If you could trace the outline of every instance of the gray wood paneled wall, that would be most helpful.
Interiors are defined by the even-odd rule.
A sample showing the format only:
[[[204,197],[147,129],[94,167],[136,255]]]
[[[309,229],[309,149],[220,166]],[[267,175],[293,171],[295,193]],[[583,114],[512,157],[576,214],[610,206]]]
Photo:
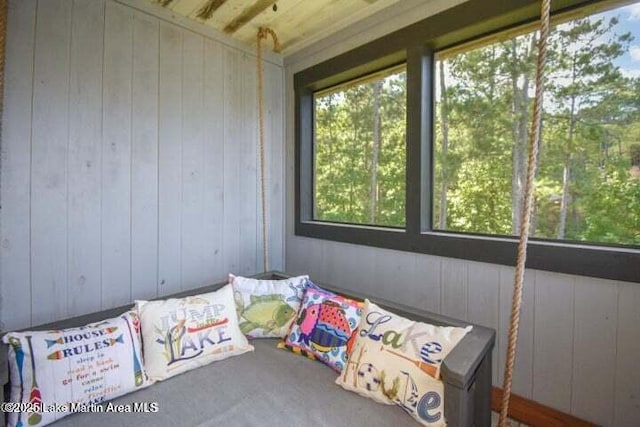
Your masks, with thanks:
[[[9,9],[1,168],[0,329],[15,329],[124,304],[133,300],[154,297],[222,280],[228,272],[252,274],[262,270],[258,182],[256,64],[253,52],[220,35],[211,37],[210,30],[199,31],[199,23],[189,27],[110,0],[10,0]],[[269,54],[265,65],[267,126],[271,268],[283,268],[283,159],[283,59]]]
[[[640,419],[640,284],[618,282],[539,271],[527,270],[513,390],[517,394],[605,426],[639,426]],[[309,274],[313,279],[360,292],[494,328],[499,332],[494,355],[494,385],[502,387],[514,270],[509,267],[332,242],[289,235],[287,239],[286,268],[292,274]]]
[[[515,393],[604,426],[640,426],[640,284],[604,280],[527,270],[514,384]],[[360,246],[295,236],[293,232],[293,208],[294,144],[293,73],[461,2],[406,0],[391,12],[379,13],[323,40],[285,59],[287,104],[287,212],[286,269],[293,274],[309,273],[312,279],[454,317],[494,328],[499,332],[494,358],[494,385],[502,387],[514,271],[511,267]]]

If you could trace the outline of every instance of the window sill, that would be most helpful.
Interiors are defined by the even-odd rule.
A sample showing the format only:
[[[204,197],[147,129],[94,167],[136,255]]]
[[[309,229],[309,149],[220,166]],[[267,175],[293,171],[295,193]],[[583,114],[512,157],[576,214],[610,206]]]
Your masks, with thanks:
[[[295,235],[367,246],[417,253],[511,266],[515,265],[518,241],[515,237],[496,237],[437,231],[412,234],[402,229],[308,221],[298,221],[295,227]],[[584,276],[640,283],[640,249],[634,248],[590,245],[586,244],[530,240],[528,247],[527,268]]]

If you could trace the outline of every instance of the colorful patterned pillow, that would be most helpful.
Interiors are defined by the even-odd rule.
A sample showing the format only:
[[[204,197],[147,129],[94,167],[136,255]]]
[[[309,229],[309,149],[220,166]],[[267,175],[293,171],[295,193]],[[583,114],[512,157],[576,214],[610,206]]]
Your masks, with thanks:
[[[140,336],[140,322],[135,311],[128,311],[118,317],[76,328],[50,331],[12,332],[3,336],[3,342],[9,345],[9,360],[11,380],[11,402],[31,404],[30,411],[9,413],[8,426],[33,425],[44,426],[84,407],[108,400],[145,387],[150,384],[143,366]]]
[[[340,372],[347,361],[348,349],[351,345],[352,335],[360,320],[363,304],[321,289],[314,286],[306,289],[296,320],[293,324],[285,340],[286,344],[311,353],[319,360],[336,370]]]
[[[317,358],[311,353],[305,350],[303,350],[298,347],[294,347],[285,343],[284,341],[279,341],[277,344],[277,348],[286,351],[291,352],[295,354],[303,356],[311,360],[317,360]]]
[[[306,275],[280,280],[258,280],[229,274],[229,282],[233,287],[240,330],[250,338],[269,338],[278,337],[283,338],[286,334],[298,311],[307,283],[311,283]]]
[[[366,300],[364,311],[347,365],[336,381],[340,386],[381,403],[398,405],[423,425],[434,426],[443,426],[447,424],[444,418],[444,388],[440,376],[440,366],[443,359],[472,328],[440,327],[407,319],[385,310]]]
[[[145,367],[151,381],[159,381],[189,370],[223,359],[250,351],[254,349],[239,329],[231,285],[227,285],[217,291],[178,299],[170,299],[158,301],[135,301],[142,325],[142,334],[144,345]]]

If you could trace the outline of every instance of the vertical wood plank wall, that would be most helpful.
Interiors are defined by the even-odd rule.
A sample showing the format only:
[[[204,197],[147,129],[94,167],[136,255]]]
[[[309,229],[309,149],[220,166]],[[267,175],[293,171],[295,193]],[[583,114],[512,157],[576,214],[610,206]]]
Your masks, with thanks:
[[[260,220],[257,201],[257,122],[255,54],[223,40],[109,0],[10,0],[1,162],[0,329],[9,330],[112,307],[137,299],[155,297],[223,280],[229,272],[251,274],[262,271]],[[283,64],[265,63],[268,156],[271,268],[283,269],[284,215]]]
[[[631,427],[640,425],[640,284],[610,281],[541,271],[527,270],[513,388],[515,393],[604,426]],[[287,106],[287,208],[286,271],[295,274],[309,273],[316,280],[458,318],[494,328],[499,332],[494,357],[493,381],[496,386],[502,386],[514,270],[510,267],[367,247],[295,236],[293,232],[294,120],[293,77],[294,73],[461,2],[446,0],[404,0],[394,11],[376,14],[305,49],[285,58]]]
[[[640,370],[638,366],[640,345],[640,285],[530,270],[527,273],[513,388],[514,393],[605,426],[640,426]],[[494,359],[494,386],[502,386],[514,269],[509,267],[373,248],[288,235],[286,250],[286,269],[293,274],[310,274],[312,279],[378,297],[462,319],[497,329],[498,336]]]

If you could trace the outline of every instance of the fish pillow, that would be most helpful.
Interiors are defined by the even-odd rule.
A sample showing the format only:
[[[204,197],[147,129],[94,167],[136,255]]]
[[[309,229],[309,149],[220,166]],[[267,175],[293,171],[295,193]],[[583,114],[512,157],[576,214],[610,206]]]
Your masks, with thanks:
[[[28,404],[28,411],[8,413],[8,426],[34,425],[44,426],[70,414],[133,391],[141,389],[149,385],[143,362],[140,335],[140,322],[136,312],[128,311],[118,317],[80,327],[61,330],[43,331],[11,332],[3,336],[2,341],[9,346],[9,363],[11,379],[10,402]]]
[[[401,407],[420,423],[429,426],[446,426],[444,415],[444,387],[440,377],[440,368],[442,361],[472,327],[441,327],[413,321],[389,312],[366,300],[364,310],[348,362],[335,383],[346,389],[384,404],[394,404]]]
[[[144,345],[145,367],[151,381],[159,381],[218,360],[245,353],[254,349],[239,329],[231,285],[228,284],[217,291],[183,298],[152,301],[136,301],[136,306],[141,320]]]
[[[312,283],[306,275],[279,280],[258,280],[229,274],[229,279],[234,291],[234,297],[241,331],[250,338],[272,338],[276,337],[284,338],[297,313],[305,288]]]
[[[314,286],[306,289],[295,323],[292,323],[290,330],[285,340],[286,344],[292,347],[296,347],[312,354],[320,361],[340,372],[345,365],[352,340],[352,335],[360,320],[363,304]]]
[[[285,351],[295,353],[295,354],[303,356],[311,360],[317,360],[315,356],[311,353],[305,350],[303,350],[298,347],[294,347],[290,345],[286,344],[284,340],[282,340],[277,343],[277,348]]]

